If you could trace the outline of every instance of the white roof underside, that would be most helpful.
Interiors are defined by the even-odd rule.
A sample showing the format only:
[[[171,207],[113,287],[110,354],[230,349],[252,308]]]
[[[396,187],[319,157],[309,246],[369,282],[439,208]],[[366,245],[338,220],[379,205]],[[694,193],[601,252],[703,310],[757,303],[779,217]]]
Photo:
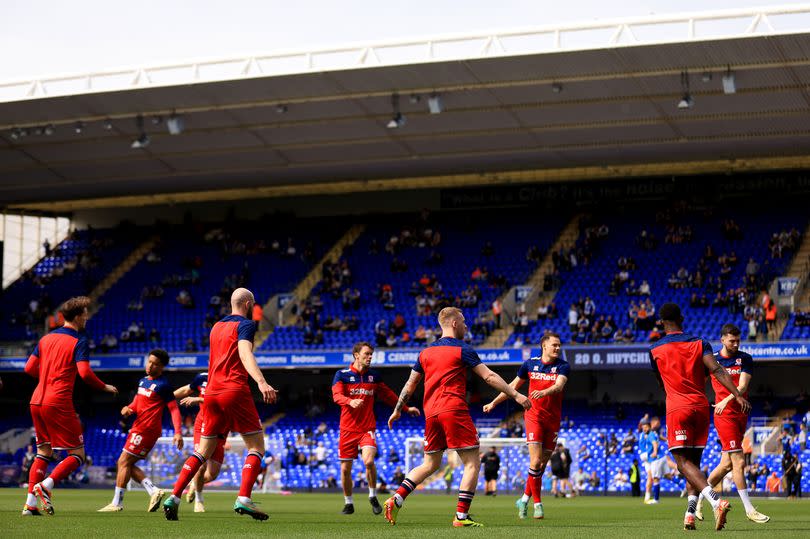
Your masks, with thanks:
[[[140,204],[165,201],[162,195],[228,189],[230,198],[359,190],[618,176],[632,174],[684,174],[728,168],[736,170],[806,167],[810,153],[810,5],[635,19],[352,47],[335,50],[281,53],[6,83],[0,83],[0,205],[59,210],[126,203],[91,199],[126,196]],[[148,118],[176,111],[185,116],[185,132],[170,137],[164,125],[152,125]],[[136,114],[144,114],[151,143],[147,149],[132,150]],[[689,110],[678,110],[682,72],[687,69],[696,106]],[[397,91],[408,123],[399,129],[386,129],[392,113],[391,93]],[[52,123],[54,135],[11,138],[12,128],[32,128]],[[729,67],[735,74],[736,94],[724,95],[720,79]],[[441,93],[444,109],[441,114],[428,114],[427,95]],[[81,135],[72,130],[77,120],[87,123]],[[112,130],[102,129],[104,119],[112,119]],[[409,101],[411,93],[423,97],[417,104]],[[277,113],[279,103],[289,107],[285,114]],[[552,83],[563,85],[560,93],[552,92]]]

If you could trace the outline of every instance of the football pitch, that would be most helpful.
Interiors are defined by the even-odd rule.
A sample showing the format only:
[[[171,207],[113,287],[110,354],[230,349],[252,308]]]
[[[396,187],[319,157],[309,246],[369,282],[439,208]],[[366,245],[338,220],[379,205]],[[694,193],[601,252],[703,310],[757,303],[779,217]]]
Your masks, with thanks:
[[[381,516],[373,516],[363,494],[355,496],[356,514],[348,516],[340,515],[343,500],[340,494],[256,495],[255,499],[271,516],[267,522],[259,522],[232,512],[235,493],[206,493],[206,514],[193,513],[191,505],[183,502],[179,522],[167,522],[161,513],[146,513],[147,496],[139,490],[126,493],[125,510],[119,513],[96,513],[97,509],[109,503],[112,492],[99,490],[56,490],[54,494],[55,516],[22,517],[20,513],[24,497],[23,489],[1,489],[0,494],[0,534],[3,538],[134,537],[187,537],[197,539],[208,537],[257,537],[262,536],[352,538],[378,537],[415,538],[424,539],[465,535],[490,539],[526,537],[535,533],[552,534],[558,537],[683,537],[682,522],[686,501],[678,498],[665,498],[659,506],[645,506],[637,499],[625,497],[584,497],[572,499],[544,499],[546,518],[540,521],[517,519],[513,495],[501,495],[494,498],[477,495],[470,514],[486,526],[478,529],[455,529],[450,525],[455,507],[455,496],[413,494],[400,512],[397,525],[391,528]],[[733,507],[725,534],[743,533],[750,537],[810,537],[810,505],[807,501],[755,500],[758,509],[772,517],[771,523],[760,525],[747,521],[738,499],[730,497]],[[712,521],[698,522],[698,530],[690,535],[715,534]]]

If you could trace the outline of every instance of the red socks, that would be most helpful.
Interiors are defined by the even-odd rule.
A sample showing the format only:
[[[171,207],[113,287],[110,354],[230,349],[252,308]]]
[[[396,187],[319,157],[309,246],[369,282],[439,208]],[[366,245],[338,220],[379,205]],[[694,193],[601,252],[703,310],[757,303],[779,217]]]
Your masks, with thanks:
[[[252,492],[253,487],[261,470],[262,455],[257,452],[250,451],[247,456],[242,471],[242,478],[239,492],[239,496],[250,497]]]
[[[205,463],[206,459],[200,454],[195,451],[188,458],[184,464],[174,487],[173,495],[179,498],[191,480],[196,474],[201,466]]]
[[[28,492],[29,494],[33,493],[33,487],[38,483],[42,481],[46,478],[47,469],[50,461],[50,459],[41,455],[37,455],[31,465],[29,472],[28,485]]]
[[[61,461],[51,473],[50,477],[53,481],[55,486],[66,478],[80,466],[83,464],[83,459],[77,455],[69,455],[65,459]],[[33,472],[33,465],[32,470]]]
[[[403,500],[415,489],[416,485],[409,478],[405,478],[395,493],[400,496]]]
[[[531,492],[533,496],[534,503],[541,503],[541,499],[542,479],[541,471],[530,468],[529,471],[529,476],[526,483],[531,483]]]
[[[458,500],[457,507],[457,513],[468,514],[475,493],[472,491],[459,490]]]

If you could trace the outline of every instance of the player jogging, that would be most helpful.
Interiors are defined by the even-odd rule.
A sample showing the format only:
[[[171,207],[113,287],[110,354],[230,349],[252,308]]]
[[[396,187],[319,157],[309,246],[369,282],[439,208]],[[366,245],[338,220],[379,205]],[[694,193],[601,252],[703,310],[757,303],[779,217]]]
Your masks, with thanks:
[[[207,461],[205,466],[201,467],[190,484],[186,499],[188,503],[194,503],[194,512],[205,512],[203,490],[204,484],[214,481],[219,475],[224,459],[225,439],[218,437],[214,451]],[[191,383],[174,391],[174,398],[181,399],[180,404],[187,407],[194,406],[201,406],[195,418],[193,434],[194,450],[199,451],[200,441],[204,416],[202,408],[208,379],[208,372],[197,374]],[[195,392],[200,396],[192,396]]]
[[[163,374],[164,369],[169,363],[170,358],[168,353],[161,349],[154,349],[148,353],[145,369],[147,376],[139,381],[136,395],[132,402],[121,410],[121,415],[128,417],[135,414],[136,419],[132,426],[119,458],[114,496],[112,502],[97,512],[115,512],[123,510],[124,493],[131,478],[142,485],[150,497],[147,510],[152,513],[157,510],[166,492],[154,486],[151,481],[136,464],[139,460],[146,458],[162,433],[162,419],[164,406],[170,411],[174,432],[174,443],[178,450],[182,449],[181,418],[169,380]]]
[[[638,441],[638,451],[646,473],[646,483],[644,504],[658,504],[660,499],[660,481],[667,469],[667,461],[664,448],[658,433],[651,428],[650,420],[644,419],[641,423],[642,432]]]
[[[83,464],[85,457],[82,427],[73,405],[73,390],[77,373],[92,389],[117,394],[117,388],[100,381],[90,368],[88,343],[84,331],[88,319],[91,300],[86,296],[70,298],[59,308],[65,320],[64,326],[53,330],[40,340],[26,363],[25,373],[39,380],[30,402],[30,409],[36,436],[37,454],[29,471],[29,487],[27,499],[22,512],[23,516],[36,516],[41,514],[39,508],[51,515],[55,514],[51,498],[51,489]],[[67,451],[67,457],[61,461],[46,479],[45,475],[54,449]]]
[[[708,483],[713,488],[722,484],[723,478],[731,471],[739,495],[743,503],[748,520],[758,523],[767,523],[771,518],[757,511],[751,503],[748,493],[744,470],[745,466],[742,444],[748,421],[748,414],[744,412],[727,389],[713,379],[712,384],[715,395],[714,422],[722,448],[722,455],[719,465],[709,474]],[[722,349],[715,355],[717,361],[727,372],[740,393],[746,397],[753,373],[753,359],[749,354],[739,351],[741,330],[733,324],[725,324],[721,330]],[[697,520],[703,520],[702,508],[703,494],[698,499],[696,515]]]
[[[528,503],[531,496],[534,502],[534,519],[544,519],[544,512],[541,494],[542,478],[549,460],[557,444],[557,436],[560,428],[563,391],[570,372],[570,365],[562,359],[561,342],[559,334],[548,332],[541,338],[541,357],[532,358],[524,362],[518,370],[516,378],[509,385],[517,391],[529,379],[529,395],[531,406],[524,414],[525,430],[529,453],[529,468],[524,494],[516,503],[519,518],[523,519],[527,517]],[[506,393],[501,393],[491,402],[483,407],[483,412],[488,413],[507,398]]]
[[[525,409],[531,408],[530,400],[518,392],[482,363],[475,350],[461,340],[467,331],[463,314],[457,307],[446,307],[439,312],[438,321],[442,331],[441,338],[422,350],[408,380],[402,390],[395,408],[388,421],[389,429],[397,420],[420,381],[424,379],[425,442],[423,463],[409,471],[394,495],[384,502],[385,519],[394,526],[399,511],[408,495],[427,478],[438,470],[445,450],[450,449],[456,451],[464,467],[460,487],[456,512],[452,525],[456,527],[479,527],[483,525],[470,518],[469,511],[476,489],[480,467],[478,434],[472,421],[466,399],[466,382],[467,368],[471,370],[489,385],[513,398]]]
[[[688,508],[684,520],[684,530],[694,530],[698,493],[702,492],[713,508],[715,519],[715,529],[719,531],[724,528],[730,505],[728,501],[720,498],[710,486],[700,469],[700,460],[708,438],[709,422],[709,405],[704,391],[706,370],[728,390],[744,412],[750,410],[750,405],[737,389],[728,373],[715,359],[708,341],[682,333],[683,318],[680,308],[675,303],[665,303],[659,312],[666,335],[650,348],[651,365],[666,395],[666,421],[669,447],[679,471],[687,480]]]
[[[383,512],[376,495],[377,472],[375,462],[377,452],[376,437],[376,420],[374,412],[375,397],[393,407],[397,401],[397,395],[383,382],[379,371],[370,368],[374,348],[367,342],[359,342],[352,347],[353,362],[349,369],[340,370],[334,376],[332,388],[333,401],[341,407],[339,449],[339,458],[341,465],[341,477],[345,503],[342,514],[354,514],[352,491],[353,482],[352,473],[353,460],[357,458],[359,448],[366,470],[366,475],[369,488],[369,499],[373,514],[377,515]],[[404,406],[403,411],[413,416],[421,414],[418,409]]]
[[[255,380],[265,403],[274,403],[277,398],[276,390],[266,382],[253,353],[253,340],[256,329],[254,322],[248,318],[255,303],[253,293],[244,288],[237,288],[231,296],[232,313],[215,324],[210,333],[209,373],[203,409],[204,417],[199,447],[186,461],[174,486],[173,492],[163,504],[166,520],[177,520],[180,496],[197,472],[214,453],[219,440],[224,440],[230,431],[240,432],[248,452],[242,471],[241,487],[233,508],[236,513],[249,515],[256,520],[266,520],[269,516],[257,507],[250,497],[257,477],[260,472],[265,449],[263,430],[248,382],[248,375]]]

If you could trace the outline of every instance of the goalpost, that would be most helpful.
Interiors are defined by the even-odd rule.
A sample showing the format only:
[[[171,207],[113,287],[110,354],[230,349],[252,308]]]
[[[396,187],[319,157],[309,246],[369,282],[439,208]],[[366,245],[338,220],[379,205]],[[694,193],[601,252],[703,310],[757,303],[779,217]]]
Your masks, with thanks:
[[[147,458],[137,463],[153,483],[162,488],[170,488],[176,480],[185,461],[194,449],[193,437],[183,437],[184,445],[182,451],[176,448],[172,437],[160,437]],[[219,490],[230,490],[239,488],[241,481],[241,470],[248,451],[240,436],[231,436],[226,441],[224,461],[218,479],[206,485],[206,489]],[[281,493],[281,457],[283,448],[281,442],[265,436],[265,449],[274,457],[263,462],[263,471],[259,478],[262,492]]]

